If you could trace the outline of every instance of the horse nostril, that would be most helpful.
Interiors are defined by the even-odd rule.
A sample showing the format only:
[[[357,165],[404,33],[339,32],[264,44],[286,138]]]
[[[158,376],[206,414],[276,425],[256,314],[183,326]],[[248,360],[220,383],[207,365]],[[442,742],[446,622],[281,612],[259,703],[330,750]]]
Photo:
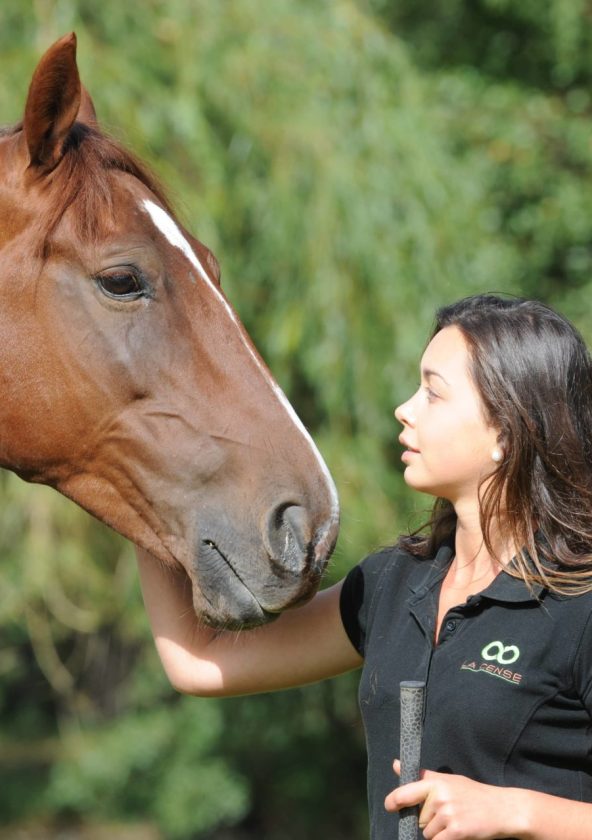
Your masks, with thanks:
[[[306,553],[311,537],[307,513],[303,507],[293,505],[286,509],[284,517],[284,524],[290,535],[295,541],[302,553]]]
[[[312,536],[308,513],[302,506],[291,503],[284,503],[273,510],[268,518],[267,531],[267,548],[271,558],[288,571],[295,572],[301,571],[307,563],[311,549],[311,540]]]

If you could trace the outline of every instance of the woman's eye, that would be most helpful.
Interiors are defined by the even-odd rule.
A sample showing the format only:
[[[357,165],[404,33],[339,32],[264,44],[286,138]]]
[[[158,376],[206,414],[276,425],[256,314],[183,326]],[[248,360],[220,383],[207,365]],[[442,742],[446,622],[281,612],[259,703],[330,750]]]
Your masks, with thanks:
[[[426,385],[425,390],[429,401],[434,401],[432,400],[438,399],[439,395],[429,387],[427,386]]]
[[[129,271],[118,271],[110,273],[99,275],[96,279],[98,285],[102,292],[111,298],[127,300],[134,300],[145,294],[145,287],[141,279],[136,273]]]

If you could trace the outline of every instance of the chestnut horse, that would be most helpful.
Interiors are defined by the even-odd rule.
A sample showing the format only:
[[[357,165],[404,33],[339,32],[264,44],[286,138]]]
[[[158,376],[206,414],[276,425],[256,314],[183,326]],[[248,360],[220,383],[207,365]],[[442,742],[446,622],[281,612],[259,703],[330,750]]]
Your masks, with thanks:
[[[100,131],[89,95],[81,85],[76,64],[76,39],[73,33],[54,44],[42,58],[32,78],[22,123],[0,131],[0,371],[3,395],[0,407],[0,464],[26,480],[50,485],[166,564],[183,566],[191,580],[195,612],[214,626],[235,627],[260,625],[282,610],[307,600],[315,591],[338,534],[338,502],[331,477],[311,439],[261,359],[220,288],[218,263],[209,250],[178,223],[161,190],[141,163]]]

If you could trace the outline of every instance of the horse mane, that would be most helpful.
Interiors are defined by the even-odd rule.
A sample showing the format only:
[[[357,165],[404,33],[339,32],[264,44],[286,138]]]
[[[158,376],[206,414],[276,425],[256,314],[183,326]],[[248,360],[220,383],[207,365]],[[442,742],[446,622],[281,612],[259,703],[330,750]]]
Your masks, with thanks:
[[[53,171],[42,176],[47,182],[49,197],[45,211],[38,216],[37,225],[40,236],[40,254],[45,257],[49,254],[51,236],[68,209],[73,208],[73,221],[77,233],[86,240],[96,241],[114,227],[113,172],[121,172],[130,174],[150,190],[169,213],[175,215],[163,188],[154,174],[139,160],[122,145],[96,128],[77,122],[72,128],[64,146],[62,158]],[[17,135],[22,128],[22,122],[14,126],[0,127],[0,136]]]

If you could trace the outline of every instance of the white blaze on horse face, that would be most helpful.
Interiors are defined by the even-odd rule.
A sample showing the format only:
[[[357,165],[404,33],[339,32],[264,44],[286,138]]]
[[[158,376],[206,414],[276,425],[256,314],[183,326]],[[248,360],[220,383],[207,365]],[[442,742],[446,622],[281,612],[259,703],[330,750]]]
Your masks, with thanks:
[[[310,446],[324,476],[328,487],[331,499],[331,517],[328,528],[337,520],[339,509],[338,497],[335,485],[328,469],[314,442],[284,393],[270,375],[245,338],[241,327],[235,314],[229,304],[208,275],[191,246],[175,222],[165,210],[149,199],[143,199],[142,204],[156,226],[173,247],[180,249],[224,308],[232,322],[238,331],[240,339],[263,375],[264,379],[270,387],[288,414],[290,418]]]

